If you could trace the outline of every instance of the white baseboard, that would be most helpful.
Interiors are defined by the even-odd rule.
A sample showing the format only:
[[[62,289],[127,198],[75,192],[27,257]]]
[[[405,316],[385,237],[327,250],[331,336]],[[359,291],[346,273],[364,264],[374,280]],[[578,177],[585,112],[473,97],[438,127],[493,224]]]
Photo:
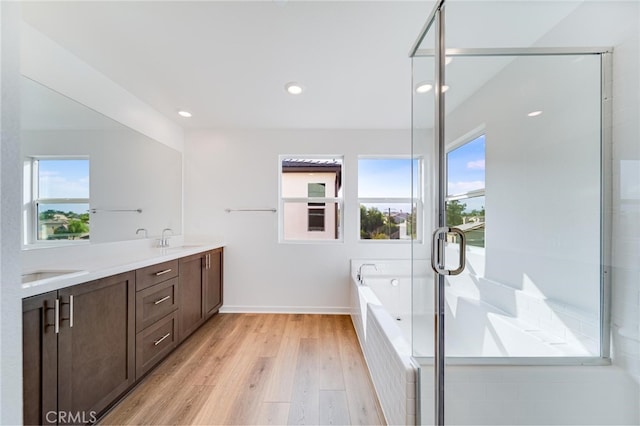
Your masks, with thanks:
[[[233,305],[225,305],[220,308],[220,313],[271,313],[294,314],[333,314],[346,315],[350,314],[350,307],[334,307],[286,306],[255,306]]]

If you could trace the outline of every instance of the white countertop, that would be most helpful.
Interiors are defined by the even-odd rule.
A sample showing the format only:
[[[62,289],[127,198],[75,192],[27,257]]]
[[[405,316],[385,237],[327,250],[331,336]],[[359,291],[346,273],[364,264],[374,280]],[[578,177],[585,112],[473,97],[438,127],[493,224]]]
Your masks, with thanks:
[[[95,255],[89,255],[81,257],[71,256],[55,262],[55,266],[45,265],[36,267],[32,266],[24,270],[23,275],[39,271],[53,272],[58,271],[78,271],[29,282],[22,285],[23,293],[21,297],[25,298],[125,272],[131,271],[155,264],[164,262],[222,247],[226,244],[219,242],[206,242],[204,243],[184,243],[175,247],[161,248],[127,244],[94,249]],[[86,251],[91,251],[88,245]]]

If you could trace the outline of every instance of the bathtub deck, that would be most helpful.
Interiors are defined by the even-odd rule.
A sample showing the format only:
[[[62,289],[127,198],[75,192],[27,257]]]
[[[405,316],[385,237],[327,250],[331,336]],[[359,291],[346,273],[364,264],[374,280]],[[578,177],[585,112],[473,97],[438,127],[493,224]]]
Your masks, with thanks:
[[[207,323],[166,359],[102,420],[101,424],[320,424],[356,424],[377,425],[384,424],[384,419],[349,316],[341,315],[228,314],[219,314]]]

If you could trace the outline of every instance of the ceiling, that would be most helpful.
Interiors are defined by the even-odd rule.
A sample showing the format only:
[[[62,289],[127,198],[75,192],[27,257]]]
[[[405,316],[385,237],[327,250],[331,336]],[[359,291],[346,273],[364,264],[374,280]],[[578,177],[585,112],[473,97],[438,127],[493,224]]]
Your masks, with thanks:
[[[431,11],[435,1],[235,1],[108,1],[52,1],[23,3],[23,20],[37,29],[184,128],[312,128],[395,129],[411,127],[411,63],[408,52]],[[530,21],[535,9],[541,19],[516,38],[518,45],[529,45],[561,20],[570,10],[565,8],[553,14],[534,7],[521,2],[517,10]],[[491,21],[503,24],[505,17],[492,12],[485,15],[479,34],[491,41],[508,30],[503,26],[493,33]],[[472,93],[495,72],[489,70],[473,82],[466,73],[465,92]],[[284,86],[289,81],[299,81],[305,89],[302,95],[292,96],[285,93]],[[461,14],[461,22],[478,23],[477,16]],[[179,108],[192,112],[193,118],[185,119],[176,115]]]

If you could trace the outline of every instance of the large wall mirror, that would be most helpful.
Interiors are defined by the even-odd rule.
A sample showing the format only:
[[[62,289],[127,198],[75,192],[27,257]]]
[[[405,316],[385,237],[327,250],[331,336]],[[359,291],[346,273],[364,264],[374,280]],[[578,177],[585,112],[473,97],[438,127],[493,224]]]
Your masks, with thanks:
[[[119,123],[31,79],[22,76],[21,86],[21,160],[24,164],[23,247],[41,247],[75,243],[88,240],[92,243],[103,243],[141,238],[143,233],[135,233],[140,228],[148,229],[149,236],[159,235],[164,228],[171,228],[175,234],[181,234],[182,212],[182,153]]]

